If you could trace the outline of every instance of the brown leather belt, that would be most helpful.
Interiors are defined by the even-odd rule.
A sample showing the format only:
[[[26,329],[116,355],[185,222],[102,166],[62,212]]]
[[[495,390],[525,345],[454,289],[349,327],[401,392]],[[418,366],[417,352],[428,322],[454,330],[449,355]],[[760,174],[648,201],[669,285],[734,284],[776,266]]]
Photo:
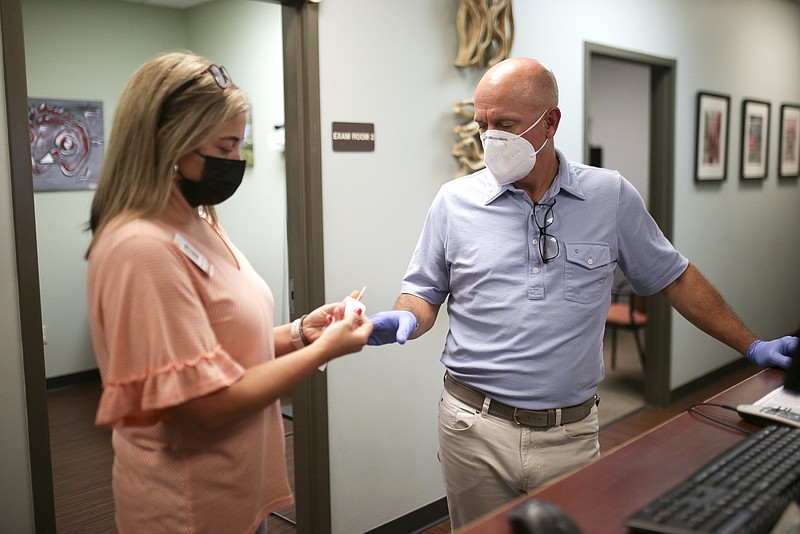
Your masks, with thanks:
[[[589,415],[593,406],[599,403],[599,397],[596,395],[579,405],[559,409],[537,410],[518,409],[495,400],[491,398],[488,410],[489,414],[511,421],[521,426],[544,429],[580,421]],[[473,408],[481,410],[485,401],[488,397],[481,392],[459,382],[446,372],[444,382],[444,387],[452,396]]]

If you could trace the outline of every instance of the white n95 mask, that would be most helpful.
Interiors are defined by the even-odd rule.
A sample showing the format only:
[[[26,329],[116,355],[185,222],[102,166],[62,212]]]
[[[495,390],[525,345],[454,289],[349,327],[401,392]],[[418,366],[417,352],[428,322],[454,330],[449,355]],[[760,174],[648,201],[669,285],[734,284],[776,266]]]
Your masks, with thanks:
[[[522,136],[536,126],[550,109],[548,109],[528,128],[520,134],[516,135],[500,130],[487,130],[480,135],[484,150],[484,162],[496,180],[500,185],[511,184],[525,177],[534,168],[537,154],[547,144],[547,137],[541,147],[537,150]]]

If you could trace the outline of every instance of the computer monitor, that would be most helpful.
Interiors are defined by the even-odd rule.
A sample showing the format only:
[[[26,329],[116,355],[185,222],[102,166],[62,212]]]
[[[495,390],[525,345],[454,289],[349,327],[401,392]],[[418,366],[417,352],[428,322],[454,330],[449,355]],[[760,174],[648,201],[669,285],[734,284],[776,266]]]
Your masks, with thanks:
[[[800,342],[795,349],[792,356],[792,361],[786,375],[784,383],[784,390],[797,394],[800,394]]]

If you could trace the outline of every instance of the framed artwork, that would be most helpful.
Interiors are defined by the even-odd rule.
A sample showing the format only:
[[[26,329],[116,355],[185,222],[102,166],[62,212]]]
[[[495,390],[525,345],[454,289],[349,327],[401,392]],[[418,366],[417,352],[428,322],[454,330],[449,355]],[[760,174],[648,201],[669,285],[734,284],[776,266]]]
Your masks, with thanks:
[[[31,155],[33,187],[35,191],[96,189],[104,154],[103,109],[102,102],[41,98],[29,98],[28,103],[29,132],[31,143]]]
[[[781,106],[780,121],[779,158],[778,157],[779,176],[783,178],[788,177],[796,177],[800,176],[800,105],[785,104]]]
[[[697,96],[696,158],[695,163],[695,181],[726,180],[727,173],[728,133],[730,97],[726,95],[703,92],[699,92]]]
[[[741,155],[741,179],[763,179],[767,177],[768,158],[770,106],[768,102],[753,100],[744,100],[742,107],[742,132]]]
[[[51,191],[77,189],[96,189],[103,158],[103,103],[98,101],[68,100],[49,98],[28,98],[28,126],[31,142],[31,165],[33,173],[33,191]]]

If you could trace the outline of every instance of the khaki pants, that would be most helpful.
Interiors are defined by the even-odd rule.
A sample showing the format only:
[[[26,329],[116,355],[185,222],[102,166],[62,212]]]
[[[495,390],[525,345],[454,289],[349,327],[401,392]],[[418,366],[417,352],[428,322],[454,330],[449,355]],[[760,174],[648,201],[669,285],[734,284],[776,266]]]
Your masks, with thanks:
[[[456,529],[547,482],[589,462],[599,458],[598,424],[597,407],[593,407],[590,415],[581,421],[547,429],[531,429],[488,414],[488,404],[480,412],[463,403],[444,390],[439,405],[439,458],[442,470],[452,528]]]

